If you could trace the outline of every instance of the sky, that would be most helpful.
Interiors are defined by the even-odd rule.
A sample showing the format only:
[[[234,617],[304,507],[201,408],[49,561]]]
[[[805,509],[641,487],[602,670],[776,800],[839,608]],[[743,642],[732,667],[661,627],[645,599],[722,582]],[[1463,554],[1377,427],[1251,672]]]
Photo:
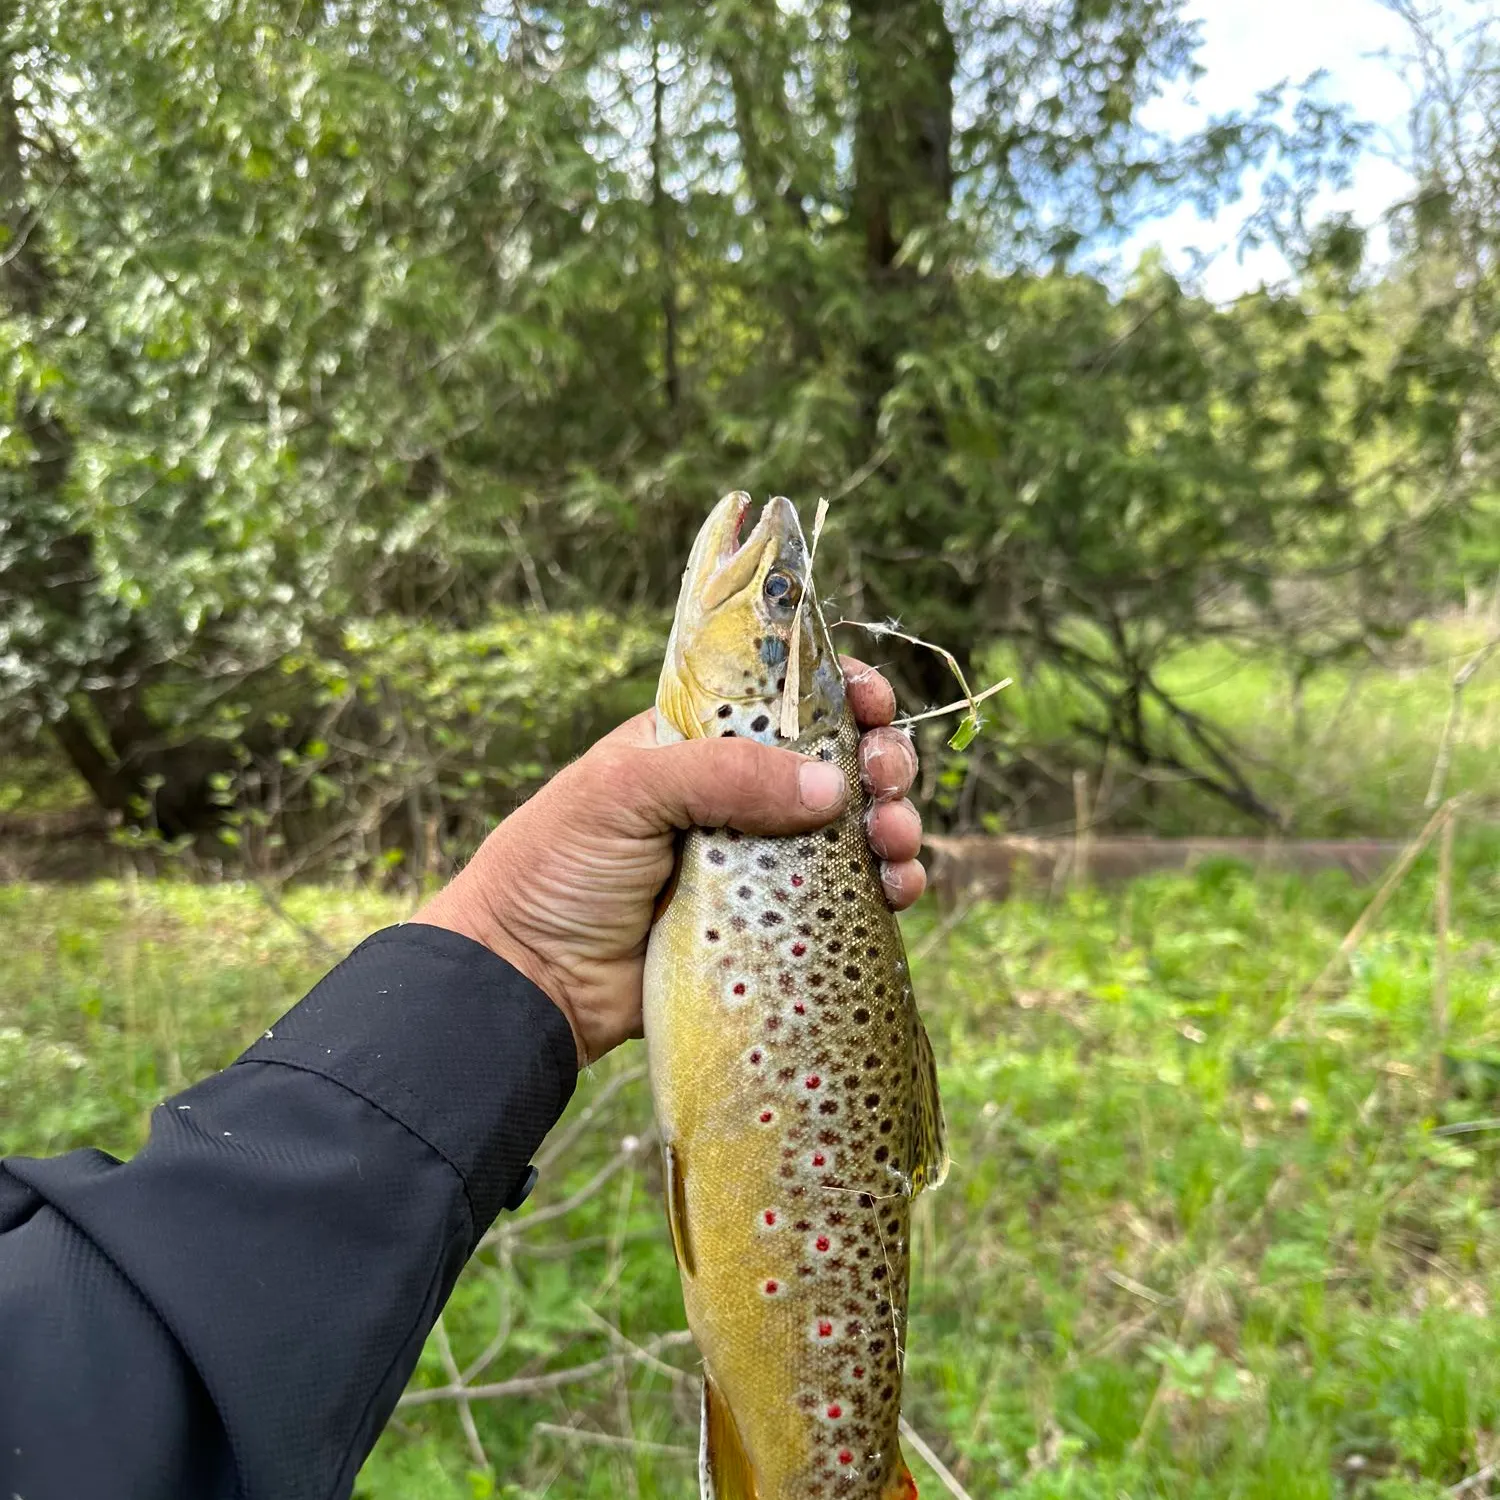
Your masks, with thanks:
[[[1190,0],[1189,14],[1201,22],[1203,77],[1190,87],[1153,102],[1146,120],[1153,127],[1174,132],[1192,130],[1208,113],[1251,106],[1259,91],[1287,77],[1297,82],[1322,69],[1328,76],[1320,86],[1323,97],[1350,105],[1360,117],[1377,127],[1377,134],[1358,165],[1351,189],[1323,197],[1317,206],[1329,212],[1348,211],[1367,226],[1377,224],[1383,211],[1403,194],[1410,182],[1406,169],[1390,156],[1404,157],[1410,96],[1395,60],[1377,54],[1407,51],[1406,27],[1376,0]],[[1202,292],[1219,301],[1286,275],[1285,261],[1269,246],[1239,259],[1234,239],[1256,196],[1253,190],[1210,224],[1189,207],[1148,227],[1129,241],[1123,253],[1128,263],[1148,246],[1159,245],[1180,274],[1190,267],[1189,247],[1218,252],[1196,280]],[[1475,18],[1473,0],[1441,0],[1441,8],[1453,19]]]

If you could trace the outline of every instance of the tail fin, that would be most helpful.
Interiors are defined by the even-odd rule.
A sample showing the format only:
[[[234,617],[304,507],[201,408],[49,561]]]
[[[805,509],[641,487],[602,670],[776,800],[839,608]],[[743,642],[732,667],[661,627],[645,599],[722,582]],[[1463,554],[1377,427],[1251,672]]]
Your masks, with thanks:
[[[904,1459],[900,1457],[890,1483],[881,1500],[917,1500],[918,1488]]]

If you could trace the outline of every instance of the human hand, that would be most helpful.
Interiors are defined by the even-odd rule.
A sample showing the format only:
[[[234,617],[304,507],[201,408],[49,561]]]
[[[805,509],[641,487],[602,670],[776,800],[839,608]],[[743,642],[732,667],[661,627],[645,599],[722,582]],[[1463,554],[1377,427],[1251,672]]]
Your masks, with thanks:
[[[624,723],[555,777],[491,833],[468,866],[412,920],[458,932],[487,946],[532,980],[568,1016],[583,1066],[641,1031],[642,976],[647,937],[658,899],[671,874],[679,828],[730,825],[752,834],[789,835],[822,826],[838,816],[848,796],[837,766],[741,738],[711,738],[657,746],[653,709]],[[890,726],[896,708],[891,685],[874,669],[845,656],[849,704],[863,732],[859,750],[861,778],[873,801],[867,825],[888,898],[898,910],[913,904],[925,889],[925,872],[916,857],[921,845],[921,819],[907,796],[918,766],[909,737]]]

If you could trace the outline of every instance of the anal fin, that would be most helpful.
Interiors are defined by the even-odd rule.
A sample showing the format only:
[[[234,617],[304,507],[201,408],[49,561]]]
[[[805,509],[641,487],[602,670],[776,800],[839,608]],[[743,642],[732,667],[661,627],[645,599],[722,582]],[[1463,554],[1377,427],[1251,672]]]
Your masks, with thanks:
[[[699,1473],[700,1477],[700,1500],[760,1500],[755,1476],[732,1413],[711,1376],[705,1371],[703,1391]]]
[[[663,1145],[666,1208],[674,1252],[681,1272],[689,1277],[694,1274],[694,1264],[686,1210],[685,1182],[681,1158],[675,1146],[669,1142]]]
[[[918,1489],[910,1470],[904,1459],[898,1459],[895,1472],[882,1496],[882,1500],[918,1500]]]

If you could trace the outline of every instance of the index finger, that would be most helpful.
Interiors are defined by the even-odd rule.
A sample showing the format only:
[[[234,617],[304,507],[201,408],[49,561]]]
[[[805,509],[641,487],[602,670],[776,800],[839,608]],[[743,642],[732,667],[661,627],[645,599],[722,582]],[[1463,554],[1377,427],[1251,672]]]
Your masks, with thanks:
[[[839,657],[846,681],[849,704],[856,720],[863,729],[891,724],[895,716],[896,706],[894,691],[889,683],[877,669],[855,658],[846,655]]]

